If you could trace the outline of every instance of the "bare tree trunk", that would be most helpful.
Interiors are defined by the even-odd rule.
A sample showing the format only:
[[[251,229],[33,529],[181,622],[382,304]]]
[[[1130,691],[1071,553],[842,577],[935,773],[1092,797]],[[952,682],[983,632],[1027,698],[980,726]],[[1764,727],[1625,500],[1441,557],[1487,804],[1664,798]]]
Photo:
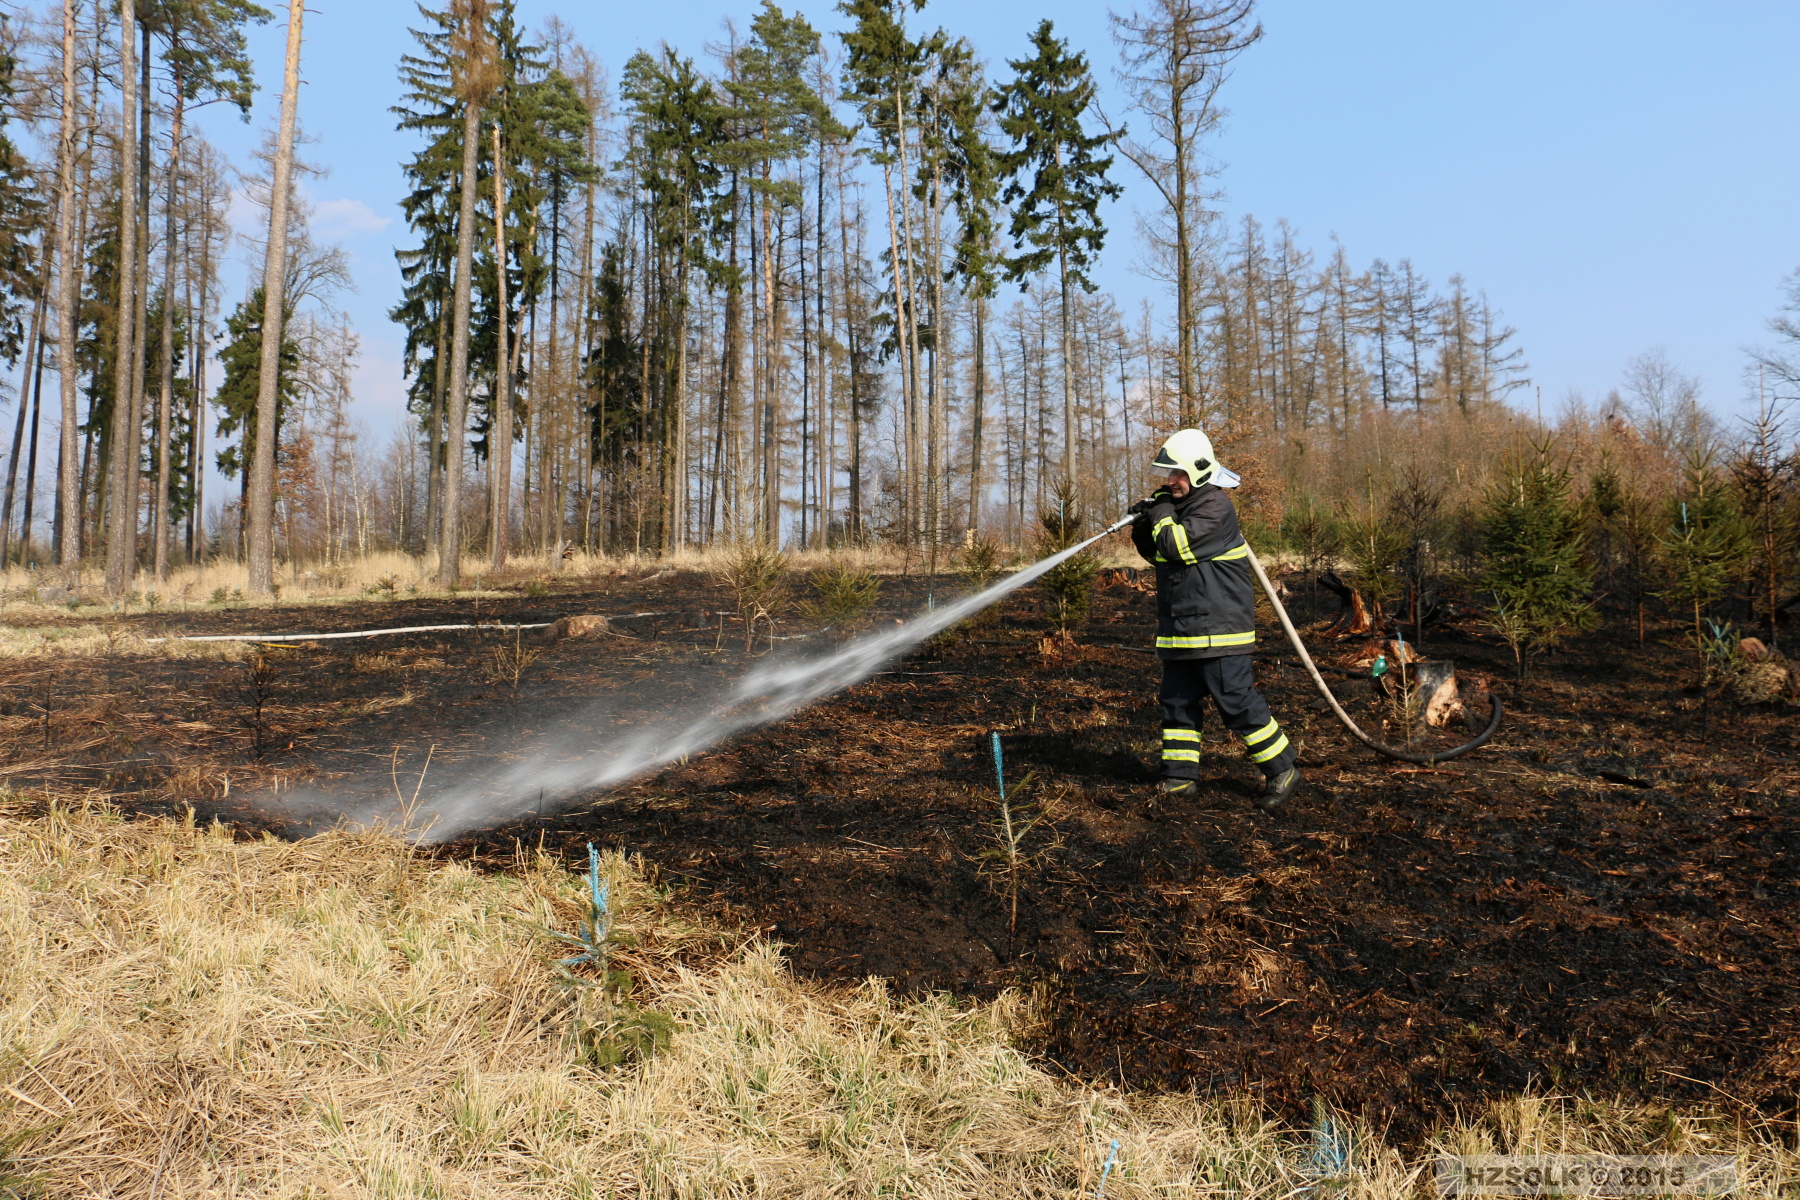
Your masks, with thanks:
[[[508,256],[505,238],[505,204],[504,164],[500,129],[497,122],[493,131],[495,211],[495,236],[498,294],[497,388],[495,420],[489,441],[490,515],[491,570],[499,572],[506,566],[510,517],[511,467],[513,420],[511,385],[512,371],[508,348],[509,301],[507,291],[507,270]]]
[[[438,582],[444,587],[458,582],[461,542],[460,508],[467,413],[471,291],[478,160],[478,143],[481,105],[477,99],[464,98],[463,153],[453,314],[442,511],[440,524]],[[476,18],[471,15],[464,18],[473,24]]]
[[[677,292],[674,305],[675,335],[678,339],[672,397],[673,417],[669,427],[671,465],[667,501],[669,512],[668,536],[665,542],[665,552],[684,548],[688,540],[688,515],[687,390],[689,311],[687,302],[690,283],[687,255],[683,253],[677,273]],[[686,246],[688,233],[684,219],[682,245]]]
[[[105,459],[108,431],[97,428],[82,430],[78,421],[69,428],[80,436],[81,447],[73,507],[64,517],[75,524],[75,553],[67,577],[72,584],[79,581],[80,563],[84,558],[104,550],[105,494],[109,485]],[[104,54],[106,2],[96,0],[93,51],[94,68],[90,73],[82,151],[77,157],[81,176],[75,190],[77,199],[75,241],[78,262],[85,250],[93,203],[93,181],[99,126],[101,70],[97,67]],[[97,390],[100,381],[97,374],[92,379]]]
[[[725,299],[721,394],[722,423],[726,432],[721,434],[722,460],[718,465],[724,481],[722,521],[729,539],[743,537],[744,483],[739,439],[742,416],[741,386],[743,302],[740,286],[735,282],[727,285]],[[732,219],[727,257],[735,280],[739,261],[737,176],[734,172],[732,187]]]
[[[28,409],[30,366],[35,357],[41,365],[45,315],[49,288],[40,281],[39,295],[34,308],[24,361],[26,367],[18,393],[18,410],[9,458],[3,501],[0,501],[0,569],[8,559],[19,462],[24,446]],[[39,280],[48,281],[48,263],[40,259]]]
[[[591,322],[587,320],[587,306],[591,303],[595,209],[595,185],[591,177],[586,188],[580,282],[580,302],[576,308],[578,332],[572,343],[581,347],[582,352],[571,372],[571,388],[584,402],[578,404],[579,434],[582,440],[583,493],[582,540],[584,552],[593,553],[595,549],[593,521],[596,462],[594,450],[593,415],[585,402],[586,389],[575,382],[581,375],[581,366],[591,348]],[[588,159],[593,162],[597,156],[597,122],[590,113],[587,135]]]
[[[854,545],[862,542],[862,416],[859,390],[857,309],[853,304],[855,283],[852,278],[852,263],[848,239],[849,225],[848,214],[840,208],[840,235],[845,343],[848,355],[848,435],[849,441],[848,500],[849,510],[846,537]],[[863,236],[863,213],[859,202],[857,217],[859,262],[864,249]],[[844,160],[839,158],[840,194],[842,189]]]
[[[510,340],[511,349],[510,378],[517,379],[523,374],[530,378],[536,378],[535,342],[536,338],[536,317],[537,309],[535,305],[531,309],[524,335],[519,337],[516,330]],[[548,426],[555,409],[555,399],[552,384],[546,384],[543,389],[542,418],[541,424]],[[533,246],[536,242],[537,230],[535,218],[527,228],[524,244]],[[521,371],[524,353],[529,346],[532,350],[531,371]]]
[[[903,252],[899,260],[898,275],[903,284],[907,338],[901,349],[907,363],[904,382],[907,389],[908,415],[906,434],[908,452],[906,494],[909,498],[911,519],[910,532],[923,534],[925,515],[921,489],[921,453],[918,309],[919,298],[913,284],[912,271],[914,260],[913,233],[910,215],[904,97],[896,93],[897,140],[900,187],[900,234]]]
[[[57,561],[71,577],[80,561],[80,509],[76,444],[78,423],[77,314],[81,278],[80,261],[75,252],[76,223],[75,147],[76,99],[76,0],[63,0],[62,107],[58,138],[59,197],[57,231],[59,276],[58,329],[58,363],[62,423],[59,448],[57,518]]]
[[[816,243],[815,264],[818,343],[818,372],[819,444],[816,449],[815,499],[818,506],[818,539],[821,548],[829,548],[832,489],[831,457],[835,448],[835,426],[828,349],[830,338],[826,304],[828,243],[826,220],[826,146],[823,123],[820,128],[815,224]]]
[[[972,418],[969,488],[969,511],[967,530],[972,534],[980,529],[982,489],[983,448],[986,357],[985,342],[986,296],[978,283],[975,295]]]
[[[764,249],[766,332],[765,361],[766,373],[763,434],[767,464],[766,533],[770,545],[777,548],[781,546],[782,482],[782,395],[781,378],[784,311],[779,301],[782,276],[780,254],[785,238],[782,228],[784,221],[777,217]],[[766,217],[773,199],[765,198]]]
[[[271,196],[270,225],[264,273],[264,305],[255,445],[247,498],[247,526],[248,586],[253,595],[266,595],[272,593],[274,569],[273,522],[274,517],[280,352],[284,334],[283,328],[288,212],[299,83],[299,66],[304,10],[303,0],[290,0],[283,97]]]
[[[448,312],[444,297],[439,294],[433,364],[434,371],[428,424],[427,494],[422,547],[435,546],[441,524],[444,405],[446,397],[446,372],[449,353],[445,340]]]
[[[176,225],[176,202],[182,156],[183,81],[177,65],[174,81],[174,105],[171,126],[171,151],[165,205],[165,277],[160,352],[161,356],[157,424],[157,466],[153,512],[153,559],[155,580],[160,585],[167,579],[169,542],[169,501],[174,364],[173,355]]]
[[[916,398],[913,376],[915,363],[910,354],[908,315],[911,306],[902,265],[904,250],[900,237],[894,203],[891,165],[884,163],[884,197],[887,205],[890,245],[890,260],[894,281],[895,334],[899,344],[897,358],[900,365],[903,402],[906,412],[907,433],[902,440],[904,474],[900,484],[902,540],[909,540],[914,518],[912,474],[915,468],[917,448],[915,435],[916,419],[913,411]]]
[[[1176,246],[1177,334],[1177,374],[1180,421],[1184,428],[1199,424],[1200,409],[1196,386],[1194,328],[1193,232],[1190,228],[1188,207],[1189,175],[1193,165],[1185,121],[1185,89],[1173,85],[1169,96],[1174,186],[1173,215]],[[1171,32],[1176,37],[1185,37],[1184,27]]]
[[[137,432],[132,425],[132,391],[137,250],[137,125],[138,114],[136,49],[137,29],[135,0],[120,0],[120,76],[121,86],[119,268],[114,394],[109,441],[112,467],[107,484],[106,589],[112,596],[122,596],[129,587],[135,564],[135,515],[129,500],[136,486],[128,487],[137,468]]]
[[[134,574],[139,565],[136,543],[143,503],[142,491],[145,481],[139,449],[147,414],[148,398],[146,380],[151,199],[150,149],[152,128],[151,85],[151,38],[149,26],[139,23],[139,105],[137,194],[137,249],[134,330],[131,390],[132,470],[127,479],[128,510],[131,515]]]
[[[83,498],[83,506],[70,515],[77,526],[84,550],[90,533],[98,537],[100,515],[98,511],[94,513],[90,529],[90,519],[85,507],[85,498],[90,495],[90,486],[94,467],[96,432],[88,432],[83,439],[83,451],[81,456],[78,495]],[[95,503],[98,510],[100,498],[95,495]]]
[[[210,232],[205,225],[210,214],[204,207],[199,218],[202,222],[201,255],[197,304],[192,309],[191,335],[193,339],[191,378],[194,389],[190,401],[190,477],[193,493],[188,522],[188,555],[190,563],[201,564],[206,557],[205,515],[204,511],[206,362],[209,354],[209,340],[206,333],[208,318],[212,266]]]
[[[1060,457],[1063,477],[1070,482],[1075,481],[1079,472],[1073,398],[1073,363],[1067,257],[1061,209],[1059,205],[1058,214],[1058,251],[1060,307],[1060,350],[1062,361],[1062,444]],[[1057,150],[1057,166],[1061,167],[1061,146]]]
[[[573,370],[578,399],[577,411],[582,449],[585,494],[583,508],[583,543],[589,554],[604,555],[606,551],[604,536],[604,446],[596,442],[603,430],[605,396],[600,387],[593,385],[586,371],[594,353],[595,331],[590,309],[594,284],[593,194],[590,186],[583,252],[583,283],[577,339],[581,351]]]
[[[812,531],[808,502],[812,474],[810,469],[813,434],[811,347],[809,312],[806,301],[806,246],[803,199],[797,213],[796,241],[800,300],[802,389],[799,478],[800,484],[799,509],[799,549],[809,548]]]
[[[38,461],[39,435],[41,424],[42,393],[46,339],[40,336],[35,354],[32,375],[32,404],[27,463],[20,532],[20,557],[23,562],[30,548]],[[49,277],[47,273],[42,281],[48,291]],[[21,406],[24,399],[21,392]]]
[[[928,202],[922,211],[924,249],[926,260],[925,298],[929,301],[933,342],[926,384],[926,445],[927,527],[933,573],[944,529],[944,499],[946,494],[948,469],[944,453],[946,414],[944,354],[949,340],[941,283],[942,244],[941,240],[942,206],[940,166],[934,154]]]

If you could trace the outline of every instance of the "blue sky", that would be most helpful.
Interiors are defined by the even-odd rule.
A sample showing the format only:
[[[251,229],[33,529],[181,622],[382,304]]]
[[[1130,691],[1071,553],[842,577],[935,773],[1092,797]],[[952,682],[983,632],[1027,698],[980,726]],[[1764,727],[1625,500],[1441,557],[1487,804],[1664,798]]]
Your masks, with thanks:
[[[1304,244],[1324,255],[1336,233],[1355,262],[1407,257],[1435,284],[1458,271],[1514,324],[1548,409],[1571,390],[1603,396],[1629,356],[1655,346],[1702,380],[1706,400],[1722,412],[1743,410],[1745,346],[1763,342],[1782,278],[1800,265],[1800,5],[1791,0],[1486,2],[1427,0],[1263,0],[1264,41],[1244,55],[1224,96],[1232,116],[1215,144],[1225,213],[1291,221]],[[384,317],[399,288],[391,251],[407,237],[395,207],[412,138],[393,131],[397,63],[417,11],[404,0],[367,0],[308,12],[301,119],[314,141],[305,151],[331,173],[306,185],[319,209],[315,229],[351,252],[360,292],[341,301],[364,335],[359,395],[370,432],[385,434],[398,413],[400,333]],[[636,48],[666,41],[701,59],[729,17],[746,26],[754,5],[688,0],[628,5],[520,1],[531,27],[556,12],[613,74]],[[1115,59],[1103,4],[935,3],[914,19],[969,36],[999,75],[1042,15],[1091,59],[1107,92]],[[215,110],[204,118],[210,136],[240,164],[277,111],[283,29],[280,19],[253,35],[262,86],[251,126]],[[1100,280],[1129,304],[1157,287],[1134,272],[1131,206],[1145,199],[1137,186],[1107,215],[1113,230]],[[834,29],[842,19],[825,4],[798,5],[818,26]]]

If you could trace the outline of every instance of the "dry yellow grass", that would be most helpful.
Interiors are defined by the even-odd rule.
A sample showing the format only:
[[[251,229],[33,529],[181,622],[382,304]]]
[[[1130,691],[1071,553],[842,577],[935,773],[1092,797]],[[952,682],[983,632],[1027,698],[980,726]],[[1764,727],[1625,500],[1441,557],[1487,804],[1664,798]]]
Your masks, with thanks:
[[[124,600],[103,597],[100,577],[89,569],[73,589],[78,611],[175,612],[227,605],[236,608],[399,597],[446,595],[436,582],[436,559],[393,552],[381,552],[335,564],[293,563],[279,565],[276,575],[277,597],[259,599],[249,596],[246,565],[220,558],[199,566],[176,566],[160,586],[147,573],[138,575]],[[672,570],[712,571],[733,549],[724,544],[669,554],[574,555],[562,560],[542,552],[514,555],[503,575],[493,575],[485,558],[471,555],[463,560],[458,595],[473,597],[489,594],[497,587],[630,577],[644,578]],[[40,612],[68,607],[66,599],[40,603],[39,589],[67,587],[66,575],[56,567],[25,568],[15,564],[0,568],[0,620],[8,608]],[[794,570],[811,570],[841,559],[880,573],[919,572],[923,567],[917,550],[908,555],[890,546],[792,553],[788,557]],[[944,550],[938,565],[941,574],[954,574],[954,553]]]
[[[19,627],[0,625],[0,659],[68,657],[178,658],[185,659],[238,660],[252,652],[253,647],[245,643],[223,642],[191,642],[143,635],[115,624],[96,622],[78,625],[32,625]]]
[[[89,657],[240,659],[251,651],[242,643],[186,643],[105,624],[114,615],[169,614],[226,607],[234,609],[368,603],[371,620],[379,623],[378,608],[387,600],[451,594],[436,584],[433,561],[396,553],[380,553],[339,565],[285,566],[278,572],[279,596],[259,600],[246,596],[247,574],[242,564],[218,559],[199,568],[177,567],[159,591],[147,576],[140,576],[124,600],[102,598],[95,578],[75,590],[73,608],[67,600],[39,601],[39,588],[62,588],[66,581],[53,567],[29,571],[14,564],[0,570],[0,658]],[[714,574],[733,549],[720,546],[672,555],[574,555],[553,571],[548,555],[519,555],[503,578],[489,577],[484,560],[470,559],[463,564],[464,582],[453,594],[477,603],[500,595],[500,585],[573,583],[618,578],[653,580],[664,572],[689,569]],[[787,554],[789,571],[804,572],[842,563],[881,575],[923,570],[916,552],[909,557],[891,546],[800,552]],[[1104,565],[1143,567],[1128,545],[1115,537],[1100,548]],[[954,581],[954,557],[947,553],[939,569]],[[293,632],[292,621],[260,632]],[[1022,556],[1012,566],[1027,565]]]
[[[122,819],[96,807],[0,818],[0,1185],[44,1197],[953,1197],[1093,1197],[1110,1140],[1122,1143],[1107,1197],[1290,1197],[1319,1182],[1306,1132],[1282,1130],[1248,1105],[1093,1090],[1040,1069],[1011,1046],[1025,1011],[1018,998],[967,1006],[942,998],[899,1002],[875,982],[841,994],[797,982],[767,944],[737,948],[676,920],[627,861],[604,859],[639,1004],[674,1018],[673,1042],[648,1058],[602,1069],[583,1057],[583,1038],[618,1013],[596,988],[567,987],[554,963],[567,950],[544,930],[573,930],[581,913],[579,878],[542,859],[503,876],[425,860],[389,833],[345,830],[298,843],[234,841],[224,830]],[[1453,1150],[1743,1150],[1753,1193],[1774,1195],[1798,1176],[1779,1135],[1663,1114],[1528,1098],[1438,1139]],[[1337,1190],[1350,1198],[1415,1195],[1428,1165],[1359,1136]]]

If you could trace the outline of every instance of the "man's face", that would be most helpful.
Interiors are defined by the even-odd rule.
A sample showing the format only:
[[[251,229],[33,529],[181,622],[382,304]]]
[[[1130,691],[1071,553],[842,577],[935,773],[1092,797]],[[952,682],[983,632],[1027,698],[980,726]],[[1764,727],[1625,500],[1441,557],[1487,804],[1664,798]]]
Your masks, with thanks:
[[[1171,471],[1167,479],[1167,484],[1172,497],[1177,500],[1185,498],[1192,490],[1188,474],[1184,471],[1178,469]]]

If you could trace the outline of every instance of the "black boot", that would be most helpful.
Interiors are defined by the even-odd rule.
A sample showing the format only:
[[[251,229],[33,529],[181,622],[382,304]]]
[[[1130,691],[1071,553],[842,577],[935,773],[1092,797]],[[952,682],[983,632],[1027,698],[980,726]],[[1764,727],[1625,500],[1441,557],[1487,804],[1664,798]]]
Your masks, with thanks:
[[[1266,779],[1264,790],[1258,799],[1257,804],[1265,813],[1273,814],[1281,812],[1287,801],[1302,781],[1302,776],[1297,768],[1291,767],[1284,771]]]
[[[1192,798],[1198,794],[1198,780],[1187,779],[1163,778],[1161,782],[1161,790],[1164,798],[1173,799],[1187,799]]]

